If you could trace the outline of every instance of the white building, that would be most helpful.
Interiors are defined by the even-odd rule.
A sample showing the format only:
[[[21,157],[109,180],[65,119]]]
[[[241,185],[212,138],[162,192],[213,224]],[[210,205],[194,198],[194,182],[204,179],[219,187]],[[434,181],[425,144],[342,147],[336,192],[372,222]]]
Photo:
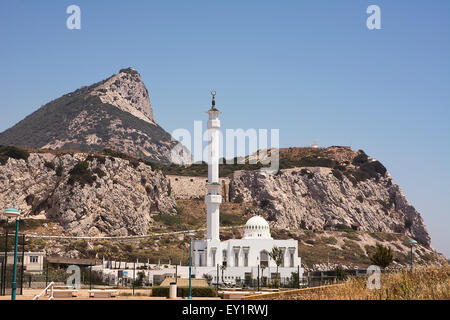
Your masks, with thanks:
[[[208,192],[205,198],[207,209],[207,232],[205,240],[193,240],[192,252],[194,273],[197,277],[208,273],[215,280],[218,270],[221,266],[225,266],[226,282],[234,282],[238,279],[244,279],[250,277],[254,279],[258,276],[258,267],[268,268],[264,276],[270,278],[277,268],[275,261],[270,258],[269,253],[276,246],[282,250],[284,259],[279,268],[280,278],[290,278],[293,272],[299,272],[302,279],[303,270],[301,266],[301,259],[298,255],[298,240],[276,240],[271,237],[269,224],[264,218],[257,216],[250,218],[245,225],[245,234],[243,239],[232,239],[225,241],[220,241],[219,232],[219,222],[220,206],[222,199],[219,193],[219,132],[220,128],[219,111],[215,105],[215,92],[213,92],[212,107],[208,112],[209,118],[207,125],[209,138],[208,145],[208,182],[207,186]]]
[[[19,252],[17,258],[17,264],[20,268],[23,264],[24,271],[31,273],[43,273],[43,268],[44,262],[43,264],[45,253],[43,252],[24,252],[22,257],[22,252]],[[14,252],[7,252],[7,265],[14,265]],[[0,265],[4,265],[5,256],[5,252],[0,252]],[[23,258],[23,262],[22,261]]]

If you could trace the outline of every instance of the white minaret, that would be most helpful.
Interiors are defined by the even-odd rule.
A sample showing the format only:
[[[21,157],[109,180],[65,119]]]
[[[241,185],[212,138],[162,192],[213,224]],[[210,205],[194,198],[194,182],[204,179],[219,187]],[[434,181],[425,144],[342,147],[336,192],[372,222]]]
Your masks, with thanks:
[[[215,90],[212,93],[212,106],[210,110],[208,110],[209,119],[207,124],[208,132],[208,181],[207,185],[208,193],[205,199],[207,210],[207,240],[219,240],[219,207],[222,200],[221,195],[219,195],[219,159],[220,127],[220,120],[218,119],[219,111],[215,106]]]
[[[219,208],[222,201],[222,197],[219,193],[220,184],[219,183],[219,157],[220,135],[220,120],[218,119],[219,111],[215,106],[215,91],[212,91],[212,105],[210,110],[208,110],[209,119],[207,124],[208,132],[208,173],[207,194],[205,199],[207,210],[207,234],[206,241],[207,245],[206,256],[206,266],[215,266],[218,264],[222,264],[222,253],[220,248],[219,227],[220,222],[219,217]]]

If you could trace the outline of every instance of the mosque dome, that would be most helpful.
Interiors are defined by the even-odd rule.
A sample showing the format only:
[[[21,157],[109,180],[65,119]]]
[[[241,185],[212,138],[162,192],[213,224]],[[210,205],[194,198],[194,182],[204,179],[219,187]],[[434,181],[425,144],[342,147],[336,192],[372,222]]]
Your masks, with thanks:
[[[263,217],[259,216],[254,216],[248,220],[245,226],[244,239],[272,239],[271,235],[270,234],[270,228],[268,223]]]

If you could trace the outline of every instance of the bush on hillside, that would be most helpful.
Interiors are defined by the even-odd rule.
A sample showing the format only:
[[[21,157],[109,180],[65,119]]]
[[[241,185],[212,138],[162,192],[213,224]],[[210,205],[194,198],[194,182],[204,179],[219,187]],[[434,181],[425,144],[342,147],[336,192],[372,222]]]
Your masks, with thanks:
[[[92,185],[92,183],[96,180],[96,176],[94,176],[92,172],[89,168],[89,166],[88,162],[84,161],[79,161],[69,172],[70,177],[69,175],[68,184],[70,185],[74,185],[77,181],[82,187],[86,184]]]
[[[2,165],[6,164],[8,159],[10,158],[27,160],[29,156],[29,152],[23,149],[18,148],[14,146],[4,146],[0,145],[0,164]]]
[[[162,223],[169,226],[177,225],[181,224],[181,219],[179,216],[175,215],[172,215],[160,213],[153,217],[154,220]]]
[[[393,253],[391,248],[390,247],[386,247],[378,243],[377,244],[375,250],[375,251],[370,257],[371,262],[376,265],[383,269],[385,268],[391,264],[393,260]]]

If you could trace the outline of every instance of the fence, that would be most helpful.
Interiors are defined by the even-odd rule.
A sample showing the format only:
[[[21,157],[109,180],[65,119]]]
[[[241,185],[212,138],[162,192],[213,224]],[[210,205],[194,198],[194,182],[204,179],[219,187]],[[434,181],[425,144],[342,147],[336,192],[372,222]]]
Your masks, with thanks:
[[[13,274],[14,270],[14,257],[15,235],[6,233],[0,237],[0,295],[10,295],[12,291]],[[16,287],[17,289],[16,294],[20,295],[23,294],[24,261],[25,245],[25,235],[21,235],[18,239],[17,268],[16,279]]]
[[[23,288],[27,289],[30,288],[36,289],[45,288],[50,282],[54,282],[56,286],[76,285],[76,281],[73,272],[68,272],[66,268],[56,268],[50,265],[47,261],[43,274],[24,274],[23,283]],[[92,288],[98,285],[105,285],[100,274],[92,270],[91,266],[79,265],[73,265],[74,266],[78,267],[80,271],[79,276],[79,283],[82,288]]]
[[[298,273],[294,271],[290,277],[280,277],[275,273],[273,273],[268,276],[263,276],[261,275],[259,279],[250,278],[250,277],[243,279],[236,279],[236,284],[227,284],[226,277],[219,277],[220,281],[219,286],[223,288],[238,288],[247,289],[270,288],[284,288],[288,289],[309,288],[335,284],[343,281],[348,277],[366,275],[366,269],[354,269],[350,270],[342,270],[340,273],[335,270],[325,271],[313,271],[305,272],[302,278],[298,280]]]

